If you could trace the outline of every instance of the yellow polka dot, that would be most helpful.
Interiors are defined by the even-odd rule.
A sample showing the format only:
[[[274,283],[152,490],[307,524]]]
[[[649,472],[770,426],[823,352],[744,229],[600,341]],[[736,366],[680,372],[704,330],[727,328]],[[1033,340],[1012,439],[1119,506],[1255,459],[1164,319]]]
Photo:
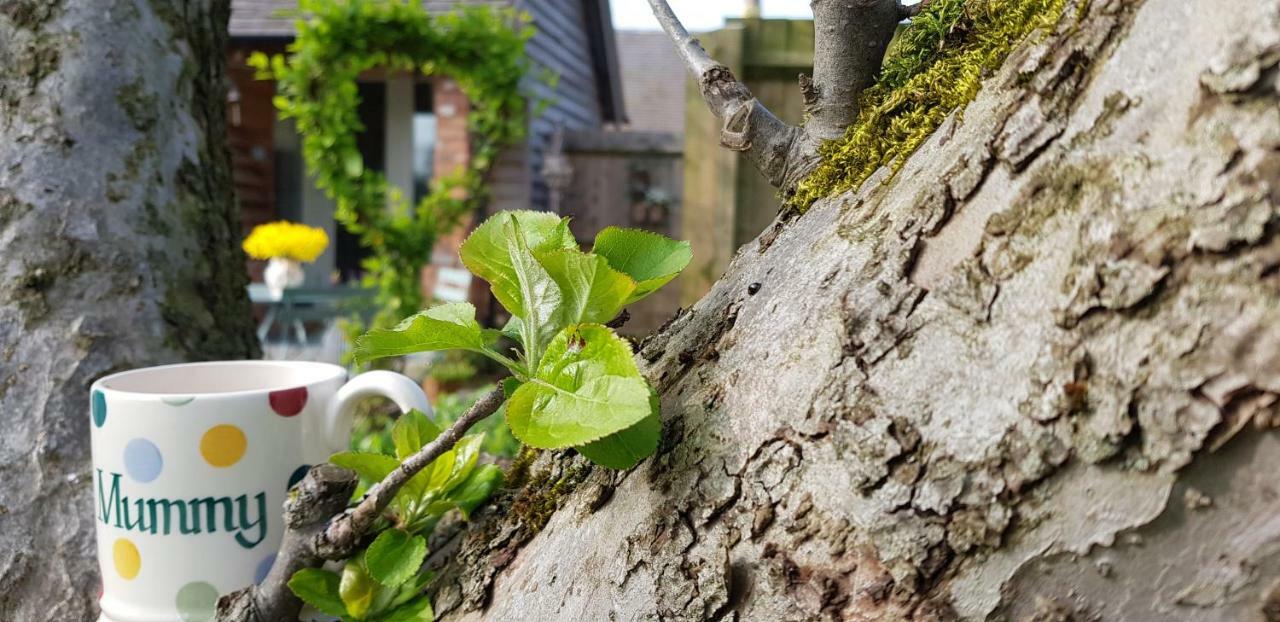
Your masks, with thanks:
[[[113,546],[113,554],[115,567],[119,576],[126,580],[132,580],[139,574],[141,562],[139,552],[135,544],[127,539],[121,538],[116,540]]]
[[[243,457],[247,444],[246,436],[237,426],[223,424],[212,427],[203,435],[200,445],[201,454],[208,463],[215,467],[227,467],[235,464]]]

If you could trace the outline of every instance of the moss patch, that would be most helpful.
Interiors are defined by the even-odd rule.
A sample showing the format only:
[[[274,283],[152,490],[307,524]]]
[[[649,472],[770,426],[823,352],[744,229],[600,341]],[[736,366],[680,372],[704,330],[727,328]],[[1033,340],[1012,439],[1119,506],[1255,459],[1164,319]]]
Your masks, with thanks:
[[[117,91],[116,98],[135,129],[145,133],[153,127],[157,120],[157,98],[148,88],[145,82],[140,79],[120,87]]]
[[[525,464],[523,468],[525,472],[521,474],[513,473],[521,486],[511,503],[510,510],[534,535],[541,531],[566,497],[576,489],[591,471],[590,467],[579,465],[570,466],[557,476],[553,467],[532,473],[528,472],[529,465]],[[516,471],[516,466],[522,462],[519,456],[511,471]]]
[[[33,31],[38,30],[51,20],[60,15],[64,4],[63,0],[14,0],[0,5],[0,15],[8,19],[15,28]]]
[[[1054,27],[1062,15],[1066,0],[934,0],[895,40],[877,83],[860,96],[860,115],[842,139],[827,143],[822,149],[823,163],[807,178],[800,183],[786,206],[803,211],[816,200],[858,187],[884,164],[897,170],[951,113],[971,101],[978,93],[982,80],[1002,64],[1014,46],[1033,32]]]

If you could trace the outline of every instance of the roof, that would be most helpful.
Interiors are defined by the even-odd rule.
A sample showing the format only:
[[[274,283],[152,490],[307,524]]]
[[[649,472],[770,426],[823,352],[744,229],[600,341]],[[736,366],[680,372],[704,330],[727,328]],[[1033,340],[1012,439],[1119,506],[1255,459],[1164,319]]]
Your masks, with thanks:
[[[237,38],[274,38],[289,39],[294,35],[293,18],[287,14],[297,9],[298,4],[297,0],[232,0],[232,12],[229,25],[230,36]],[[467,4],[487,4],[499,7],[512,6],[513,0],[423,0],[425,7],[432,12],[446,12],[461,1]]]
[[[622,85],[625,96],[625,105],[630,122],[627,129],[636,131],[663,132],[684,136],[685,128],[686,70],[675,48],[666,34],[660,31],[631,31],[623,30],[616,33],[616,44],[621,67]]]
[[[622,123],[626,120],[620,73],[608,0],[558,0],[564,2],[580,1],[587,23],[583,25],[589,41],[592,67],[596,75],[602,115],[606,122]],[[262,39],[288,40],[294,36],[293,17],[287,14],[297,8],[298,0],[232,0],[232,12],[229,25],[230,37],[241,40]],[[547,2],[553,0],[422,0],[428,11],[444,13],[460,3],[523,8],[527,2]]]

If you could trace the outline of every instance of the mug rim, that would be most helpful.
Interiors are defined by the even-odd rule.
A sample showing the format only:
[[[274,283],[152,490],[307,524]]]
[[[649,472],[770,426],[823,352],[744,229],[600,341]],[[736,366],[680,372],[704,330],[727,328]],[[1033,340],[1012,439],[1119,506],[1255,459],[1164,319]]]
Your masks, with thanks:
[[[308,361],[232,360],[177,363],[145,367],[116,372],[100,378],[92,383],[91,389],[126,397],[141,399],[153,398],[158,396],[229,397],[269,393],[344,378],[348,372],[346,368],[332,363]],[[260,387],[227,391],[144,391],[114,388],[110,383],[136,376],[142,376],[159,371],[182,368],[238,367],[275,368],[301,370],[308,376],[302,381],[276,383]]]

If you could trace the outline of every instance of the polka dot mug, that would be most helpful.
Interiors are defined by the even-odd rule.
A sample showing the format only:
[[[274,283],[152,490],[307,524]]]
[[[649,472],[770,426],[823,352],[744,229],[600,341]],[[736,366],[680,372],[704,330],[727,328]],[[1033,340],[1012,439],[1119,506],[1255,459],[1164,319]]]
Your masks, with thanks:
[[[102,378],[92,386],[90,419],[97,547],[102,574],[101,622],[190,622],[212,620],[217,597],[261,580],[270,570],[283,533],[282,507],[289,488],[302,479],[309,467],[347,447],[352,407],[372,395],[390,398],[403,412],[414,408],[431,415],[428,399],[416,383],[401,375],[383,371],[368,372],[348,381],[344,367],[306,362],[243,361],[184,364],[127,371]]]

